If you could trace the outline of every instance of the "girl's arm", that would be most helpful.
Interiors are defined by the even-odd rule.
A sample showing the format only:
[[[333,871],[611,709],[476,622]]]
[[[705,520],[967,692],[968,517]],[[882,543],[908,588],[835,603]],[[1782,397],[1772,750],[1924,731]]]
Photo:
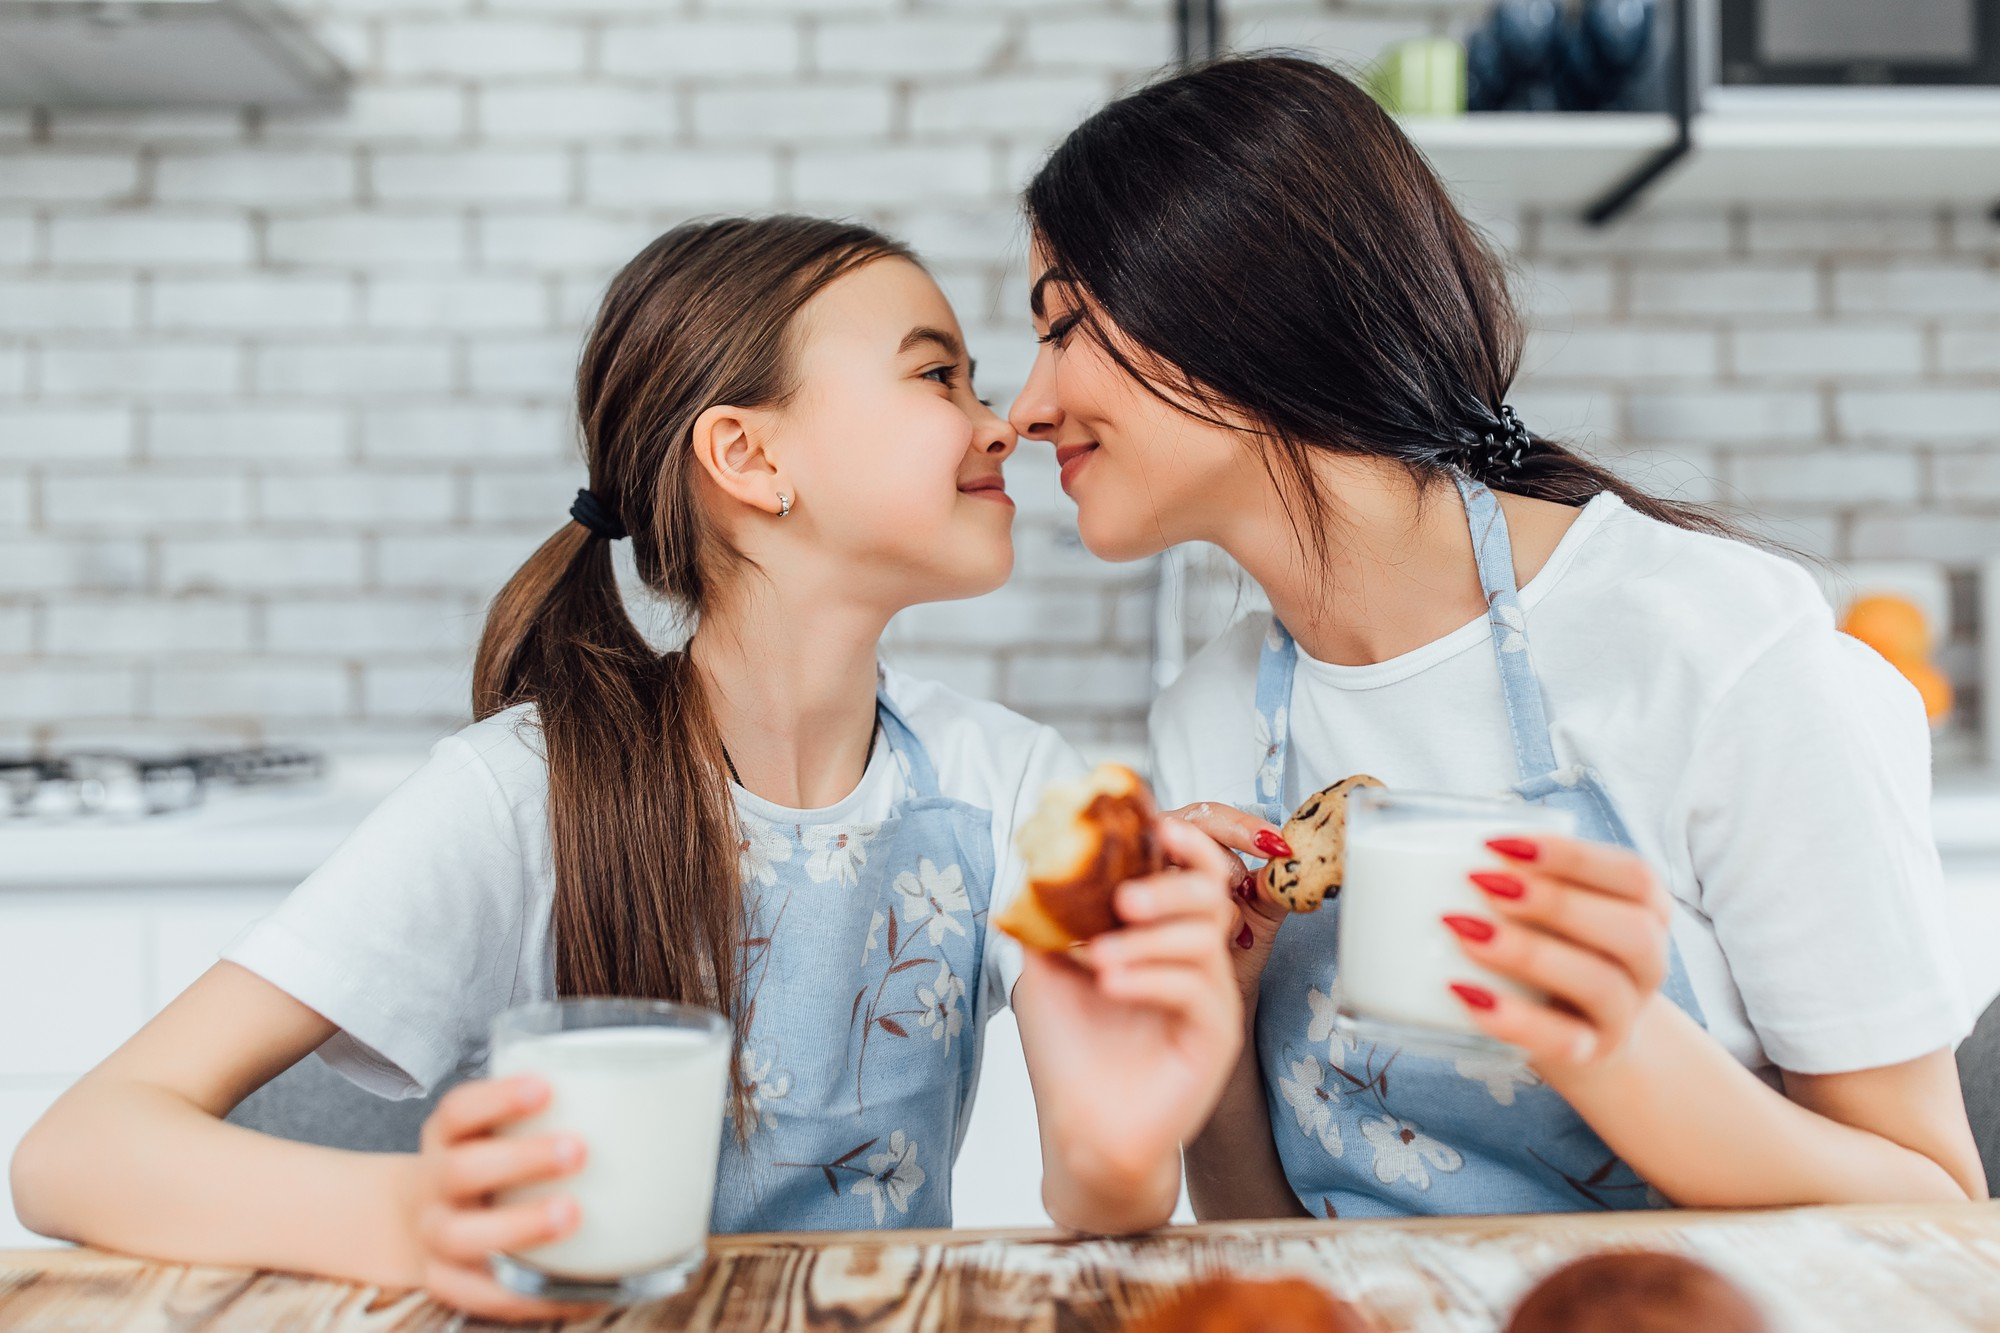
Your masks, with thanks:
[[[1543,1004],[1468,985],[1454,988],[1485,1032],[1527,1050],[1533,1067],[1645,1179],[1679,1205],[1719,1207],[1984,1198],[1984,1177],[1948,1049],[1885,1068],[1829,1075],[1786,1075],[1783,1095],[1745,1069],[1703,1029],[1658,992],[1669,964],[1671,901],[1641,859],[1624,850],[1559,838],[1507,840],[1493,848],[1513,861],[1509,874],[1479,876],[1494,918],[1447,918],[1469,958],[1553,997]]]
[[[1225,951],[1231,909],[1226,890],[1230,858],[1206,837],[1179,821],[1165,820],[1159,835],[1175,869],[1122,885],[1115,904],[1122,926],[1063,959],[1030,951],[1012,996],[1037,1106],[1043,1153],[1043,1198],[1051,1217],[1066,1228],[1096,1234],[1123,1234],[1159,1226],[1170,1220],[1180,1189],[1180,1145],[1205,1123],[1239,1054],[1243,1028],[1240,1002]]]
[[[453,1090],[427,1124],[424,1154],[363,1154],[285,1141],[229,1124],[223,1118],[244,1098],[325,1041],[336,1029],[329,1021],[245,968],[220,962],[54,1104],[21,1142],[10,1169],[15,1206],[23,1222],[41,1234],[170,1261],[314,1273],[387,1288],[425,1287],[454,1304],[507,1318],[554,1318],[561,1310],[511,1298],[483,1274],[484,1251],[535,1243],[569,1231],[544,1209],[473,1207],[483,1191],[569,1173],[581,1158],[546,1139],[471,1142],[494,1125],[538,1109],[547,1091],[480,1082]],[[475,1251],[479,1266],[451,1259]]]

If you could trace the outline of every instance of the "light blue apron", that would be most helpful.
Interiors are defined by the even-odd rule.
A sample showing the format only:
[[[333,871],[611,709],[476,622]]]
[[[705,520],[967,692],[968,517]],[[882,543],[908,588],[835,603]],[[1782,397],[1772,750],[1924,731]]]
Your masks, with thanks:
[[[738,1063],[752,1100],[746,1140],[726,1122],[711,1226],[715,1232],[951,1226],[951,1167],[969,1112],[978,1063],[977,1005],[994,863],[991,813],[942,796],[929,755],[884,695],[878,704],[884,739],[901,771],[904,793],[887,820],[867,825],[780,825],[743,813],[741,854],[746,930],[741,998],[749,1019]]]
[[[1434,1056],[1346,1037],[1334,1028],[1338,915],[1336,899],[1323,910],[1284,922],[1261,982],[1256,1038],[1274,1135],[1288,1182],[1310,1214],[1331,1217],[1549,1212],[1665,1206],[1663,1199],[1621,1161],[1569,1105],[1526,1068],[1501,1056]],[[1458,482],[1466,507],[1521,781],[1512,789],[1526,800],[1574,812],[1580,836],[1631,848],[1634,844],[1596,772],[1580,765],[1559,768],[1525,633],[1506,521],[1491,490],[1460,477]],[[1261,655],[1256,700],[1263,754],[1256,790],[1266,818],[1282,824],[1289,709],[1298,650],[1288,632],[1274,619]],[[1676,947],[1663,993],[1699,1022],[1702,1016]],[[1308,790],[1347,775],[1311,775]]]

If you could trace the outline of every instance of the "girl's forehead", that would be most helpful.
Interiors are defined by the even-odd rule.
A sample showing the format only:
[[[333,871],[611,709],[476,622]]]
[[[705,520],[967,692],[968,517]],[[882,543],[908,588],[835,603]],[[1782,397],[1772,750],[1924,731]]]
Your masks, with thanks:
[[[880,347],[895,355],[912,327],[938,327],[958,333],[957,317],[939,286],[923,268],[906,260],[889,258],[873,261],[831,283],[809,301],[800,314],[802,341],[808,344],[837,342],[862,347]]]

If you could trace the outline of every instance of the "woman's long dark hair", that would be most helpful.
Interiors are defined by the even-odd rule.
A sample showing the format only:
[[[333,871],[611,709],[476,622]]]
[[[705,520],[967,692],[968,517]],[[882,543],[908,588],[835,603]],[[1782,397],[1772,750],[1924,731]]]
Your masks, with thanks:
[[[572,521],[551,536],[501,590],[489,611],[474,669],[473,708],[479,719],[527,701],[537,706],[549,771],[548,806],[555,881],[552,929],[558,994],[643,997],[703,1004],[733,1015],[739,1038],[747,1017],[735,1005],[743,932],[738,829],[718,730],[701,680],[687,652],[656,653],[629,618],[614,577],[610,540]],[[801,217],[688,223],[655,240],[613,279],[587,341],[578,376],[578,404],[590,492],[631,538],[638,575],[651,590],[696,618],[738,559],[702,516],[691,444],[693,423],[709,406],[768,407],[784,403],[795,389],[793,325],[804,304],[836,279],[878,258],[911,258],[902,246],[865,227]]]
[[[1506,466],[1504,405],[1519,364],[1524,330],[1508,293],[1505,267],[1463,216],[1424,157],[1366,91],[1331,68],[1298,57],[1229,57],[1138,90],[1095,113],[1064,140],[1026,188],[1028,220],[1049,267],[1044,282],[1071,288],[1078,330],[1164,401],[1213,424],[1249,423],[1272,444],[1265,463],[1292,497],[1291,514],[1305,546],[1324,559],[1329,506],[1309,462],[1314,449],[1395,460],[1427,484],[1460,467],[1497,489],[1575,506],[1609,490],[1639,512],[1685,528],[1736,536],[1727,520],[1697,506],[1655,498],[1545,436],[1531,435],[1517,465]]]

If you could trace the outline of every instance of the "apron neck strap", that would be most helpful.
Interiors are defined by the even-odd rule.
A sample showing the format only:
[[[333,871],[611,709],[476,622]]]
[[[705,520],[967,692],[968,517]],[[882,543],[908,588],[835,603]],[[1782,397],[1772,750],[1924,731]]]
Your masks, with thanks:
[[[1523,780],[1554,771],[1556,765],[1544,701],[1530,658],[1525,631],[1525,614],[1519,602],[1510,535],[1505,516],[1492,489],[1456,471],[1452,475],[1464,500],[1477,569],[1484,597],[1519,772]]]
[[[934,767],[927,751],[891,701],[885,686],[878,685],[878,711],[885,739],[900,761],[914,795],[919,799],[937,798],[941,791]]]

